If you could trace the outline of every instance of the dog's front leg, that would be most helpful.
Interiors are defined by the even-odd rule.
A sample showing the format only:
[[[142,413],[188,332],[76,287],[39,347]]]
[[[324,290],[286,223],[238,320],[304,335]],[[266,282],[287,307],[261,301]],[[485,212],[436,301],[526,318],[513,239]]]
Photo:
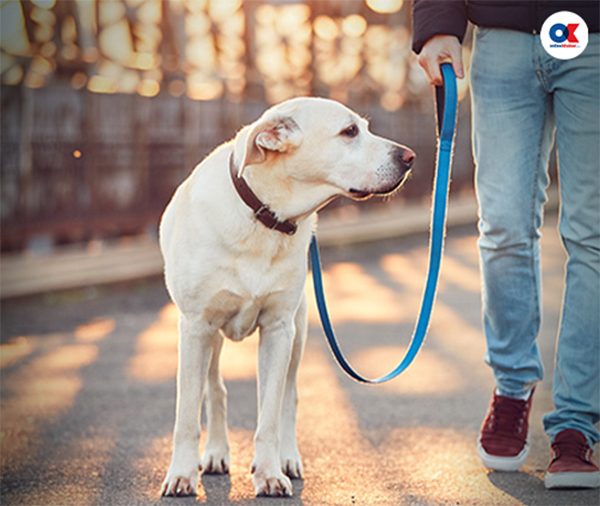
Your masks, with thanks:
[[[162,495],[173,496],[184,496],[196,494],[198,480],[201,463],[199,455],[199,447],[200,431],[199,416],[202,395],[206,381],[215,335],[199,318],[188,318],[182,314],[179,324],[179,359],[177,381],[177,403],[174,436],[173,452],[170,466],[161,490]]]
[[[292,350],[292,345],[294,337],[294,326],[292,320],[279,320],[261,327],[258,366],[259,398],[259,410],[258,423],[255,439],[255,456],[252,468],[256,496],[292,496],[291,480],[283,474],[280,461],[280,429],[283,393]]]
[[[301,459],[297,444],[296,427],[298,395],[296,386],[298,369],[303,354],[307,333],[307,306],[306,297],[303,296],[295,317],[295,334],[284,394],[281,421],[281,447],[280,451],[282,471],[291,478],[302,478],[303,470]]]

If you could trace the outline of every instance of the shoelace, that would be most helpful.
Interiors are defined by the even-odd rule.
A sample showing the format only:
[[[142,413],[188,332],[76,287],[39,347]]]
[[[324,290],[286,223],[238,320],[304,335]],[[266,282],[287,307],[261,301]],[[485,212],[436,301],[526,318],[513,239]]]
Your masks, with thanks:
[[[551,446],[553,451],[553,461],[562,456],[568,455],[579,458],[585,461],[588,461],[588,455],[590,452],[590,448],[586,441],[583,441],[571,439],[572,440],[560,441],[554,441]]]
[[[523,423],[526,417],[524,401],[498,396],[493,399],[492,410],[489,421],[491,425],[490,429],[495,432],[499,433],[514,434],[521,434],[523,431]]]

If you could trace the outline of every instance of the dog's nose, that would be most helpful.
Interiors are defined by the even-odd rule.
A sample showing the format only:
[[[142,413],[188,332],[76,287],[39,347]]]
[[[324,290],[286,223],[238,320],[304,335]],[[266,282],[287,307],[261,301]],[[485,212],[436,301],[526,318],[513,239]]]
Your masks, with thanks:
[[[410,149],[406,148],[403,153],[402,158],[405,164],[411,167],[416,157],[416,153]]]
[[[416,157],[416,153],[408,148],[402,147],[398,147],[395,154],[395,158],[398,163],[406,170],[410,170]]]

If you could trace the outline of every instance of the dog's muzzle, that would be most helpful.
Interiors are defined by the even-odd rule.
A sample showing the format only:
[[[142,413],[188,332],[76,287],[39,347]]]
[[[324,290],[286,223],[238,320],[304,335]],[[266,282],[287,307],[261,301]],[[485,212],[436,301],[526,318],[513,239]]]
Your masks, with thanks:
[[[390,181],[390,183],[381,187],[376,189],[362,190],[351,188],[349,191],[351,197],[356,200],[362,200],[367,199],[374,195],[379,196],[384,196],[389,195],[396,191],[407,179],[412,169],[413,164],[416,157],[416,153],[410,149],[405,147],[398,146],[393,149],[392,156],[393,164],[390,168],[382,169],[392,174],[383,178]]]

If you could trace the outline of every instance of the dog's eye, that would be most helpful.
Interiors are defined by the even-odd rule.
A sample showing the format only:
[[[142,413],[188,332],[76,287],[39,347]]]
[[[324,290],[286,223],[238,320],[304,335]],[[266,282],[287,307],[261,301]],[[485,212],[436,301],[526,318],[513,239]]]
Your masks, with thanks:
[[[359,129],[357,125],[353,124],[351,125],[340,132],[340,135],[347,137],[353,138],[357,136],[359,133]]]

